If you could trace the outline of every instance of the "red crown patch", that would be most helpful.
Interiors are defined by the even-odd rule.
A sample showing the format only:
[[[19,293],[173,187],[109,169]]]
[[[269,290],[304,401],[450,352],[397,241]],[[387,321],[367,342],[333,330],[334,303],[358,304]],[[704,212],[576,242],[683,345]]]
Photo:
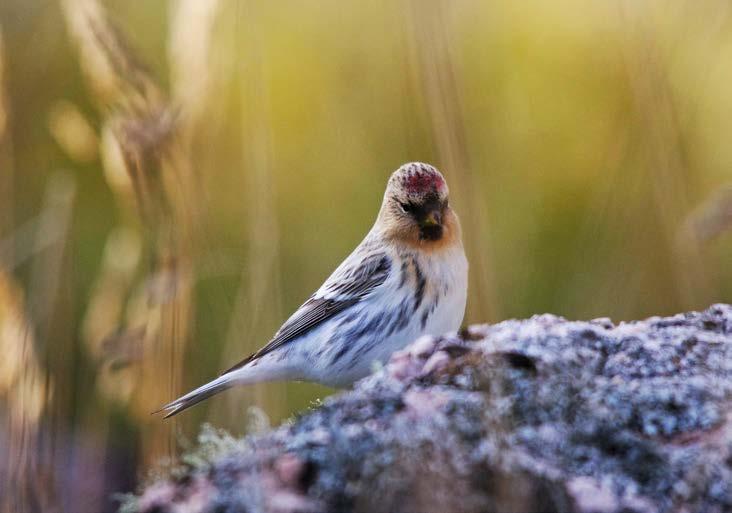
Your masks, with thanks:
[[[433,189],[438,189],[438,190],[444,186],[444,180],[437,174],[423,171],[419,171],[414,173],[410,173],[404,180],[404,185],[409,192],[420,192]]]

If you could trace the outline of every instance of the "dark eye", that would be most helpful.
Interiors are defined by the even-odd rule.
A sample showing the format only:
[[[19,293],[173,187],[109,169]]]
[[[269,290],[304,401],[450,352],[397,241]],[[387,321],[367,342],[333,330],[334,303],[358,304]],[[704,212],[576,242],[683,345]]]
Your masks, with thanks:
[[[398,203],[401,209],[404,213],[413,213],[414,211],[414,206],[411,204],[398,201],[397,203]]]

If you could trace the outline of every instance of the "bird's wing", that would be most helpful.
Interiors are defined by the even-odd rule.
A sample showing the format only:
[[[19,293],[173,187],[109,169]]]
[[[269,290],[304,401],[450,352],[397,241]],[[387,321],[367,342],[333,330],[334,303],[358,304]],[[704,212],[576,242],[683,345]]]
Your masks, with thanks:
[[[238,369],[306,333],[334,316],[359,302],[387,279],[391,268],[391,259],[384,252],[372,252],[365,256],[355,253],[343,263],[314,295],[309,298],[284,324],[267,345],[223,373],[225,374]]]

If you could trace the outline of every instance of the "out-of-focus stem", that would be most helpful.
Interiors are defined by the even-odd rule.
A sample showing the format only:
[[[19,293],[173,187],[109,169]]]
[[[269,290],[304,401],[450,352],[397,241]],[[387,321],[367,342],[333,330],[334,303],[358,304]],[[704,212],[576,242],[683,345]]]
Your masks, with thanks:
[[[423,96],[428,113],[433,139],[439,158],[438,165],[448,176],[452,194],[461,213],[466,249],[471,266],[471,282],[468,318],[495,320],[501,317],[493,276],[490,242],[490,231],[484,210],[484,201],[478,196],[481,189],[476,182],[475,172],[472,166],[466,138],[461,99],[461,89],[455,63],[451,51],[450,28],[450,5],[439,1],[424,2],[416,0],[406,0],[404,14],[410,45],[413,89]]]

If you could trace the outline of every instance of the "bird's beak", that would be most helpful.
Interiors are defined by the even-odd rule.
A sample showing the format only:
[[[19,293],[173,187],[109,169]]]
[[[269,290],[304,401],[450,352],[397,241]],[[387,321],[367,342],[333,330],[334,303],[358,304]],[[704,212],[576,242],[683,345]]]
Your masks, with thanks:
[[[422,221],[421,226],[426,228],[431,227],[440,226],[442,222],[442,213],[438,210],[432,210],[426,215]]]

